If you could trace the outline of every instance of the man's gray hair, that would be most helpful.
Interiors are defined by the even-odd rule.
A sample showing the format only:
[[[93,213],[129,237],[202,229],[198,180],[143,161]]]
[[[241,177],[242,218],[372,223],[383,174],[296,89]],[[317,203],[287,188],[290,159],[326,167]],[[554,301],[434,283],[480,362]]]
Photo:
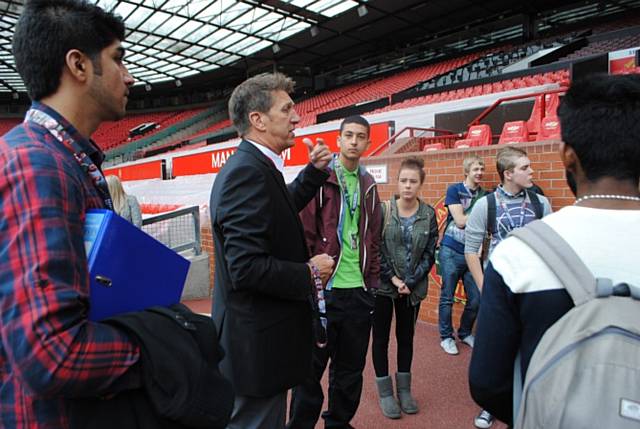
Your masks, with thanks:
[[[231,95],[228,105],[230,118],[239,135],[242,137],[247,133],[251,126],[249,118],[249,113],[255,111],[263,113],[267,113],[272,106],[272,92],[281,90],[291,94],[293,91],[295,83],[292,79],[280,73],[264,73],[250,78],[246,80],[235,88]]]

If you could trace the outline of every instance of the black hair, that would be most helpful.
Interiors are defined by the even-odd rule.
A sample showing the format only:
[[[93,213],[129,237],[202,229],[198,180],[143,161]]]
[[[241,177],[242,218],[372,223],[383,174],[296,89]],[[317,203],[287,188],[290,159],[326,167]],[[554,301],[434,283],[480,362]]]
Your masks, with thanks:
[[[101,73],[99,57],[102,50],[117,40],[124,40],[125,27],[122,19],[85,0],[28,0],[16,25],[13,40],[13,52],[17,69],[25,84],[31,100],[39,100],[56,92],[60,83],[66,55],[71,49],[78,49],[91,59],[97,74]]]
[[[631,180],[637,183],[640,177],[640,80],[640,75],[592,75],[584,79],[573,83],[562,100],[558,111],[563,142],[575,150],[587,179],[592,182],[603,177],[612,177],[619,180]]]
[[[358,124],[361,125],[365,127],[367,132],[367,136],[369,136],[370,132],[370,125],[368,121],[363,117],[359,115],[353,115],[348,117],[343,120],[340,126],[340,134],[341,134],[343,130],[345,125],[352,123]]]

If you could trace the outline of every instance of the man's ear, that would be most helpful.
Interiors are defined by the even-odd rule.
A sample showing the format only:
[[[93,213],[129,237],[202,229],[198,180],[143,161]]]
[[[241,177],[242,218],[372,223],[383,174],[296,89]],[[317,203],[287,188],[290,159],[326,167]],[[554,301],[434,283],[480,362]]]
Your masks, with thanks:
[[[566,145],[564,142],[560,142],[559,147],[559,155],[565,169],[573,173],[576,173],[577,166],[579,165],[579,161],[576,154],[574,149],[570,146]]]
[[[73,49],[68,51],[65,57],[65,66],[64,70],[74,79],[80,82],[86,82],[92,73],[93,65],[89,57],[79,50]]]
[[[266,130],[266,126],[264,122],[263,117],[261,113],[256,111],[253,111],[249,113],[249,120],[253,127],[258,130],[260,131],[264,131]]]
[[[511,181],[513,173],[513,170],[511,169],[505,169],[503,173],[504,181]]]

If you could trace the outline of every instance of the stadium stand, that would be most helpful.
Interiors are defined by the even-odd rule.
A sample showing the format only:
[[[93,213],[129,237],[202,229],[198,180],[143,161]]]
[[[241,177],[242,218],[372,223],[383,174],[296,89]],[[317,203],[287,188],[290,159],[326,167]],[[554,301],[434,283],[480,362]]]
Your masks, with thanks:
[[[4,134],[10,130],[15,126],[21,122],[23,120],[20,118],[0,118],[0,135]]]
[[[92,136],[94,140],[102,149],[107,150],[113,149],[119,146],[141,138],[150,136],[162,129],[186,120],[196,115],[204,110],[204,108],[198,108],[179,111],[159,112],[130,115],[119,121],[115,122],[104,122]],[[141,136],[129,137],[129,133],[131,129],[143,123],[155,123],[158,127],[153,131],[149,132]]]
[[[603,40],[590,43],[586,46],[562,58],[562,60],[571,60],[588,56],[605,53],[628,48],[640,46],[640,34],[607,40]]]

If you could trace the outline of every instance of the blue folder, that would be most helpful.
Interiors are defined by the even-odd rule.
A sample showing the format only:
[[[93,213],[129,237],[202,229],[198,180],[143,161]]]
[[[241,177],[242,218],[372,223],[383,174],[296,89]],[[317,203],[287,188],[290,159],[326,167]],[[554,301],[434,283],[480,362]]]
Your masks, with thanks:
[[[95,209],[87,211],[84,234],[84,239],[90,274],[90,303],[89,320],[98,321],[119,314],[134,311],[140,311],[152,306],[168,306],[179,302],[190,264],[188,260],[178,254],[110,210]]]

